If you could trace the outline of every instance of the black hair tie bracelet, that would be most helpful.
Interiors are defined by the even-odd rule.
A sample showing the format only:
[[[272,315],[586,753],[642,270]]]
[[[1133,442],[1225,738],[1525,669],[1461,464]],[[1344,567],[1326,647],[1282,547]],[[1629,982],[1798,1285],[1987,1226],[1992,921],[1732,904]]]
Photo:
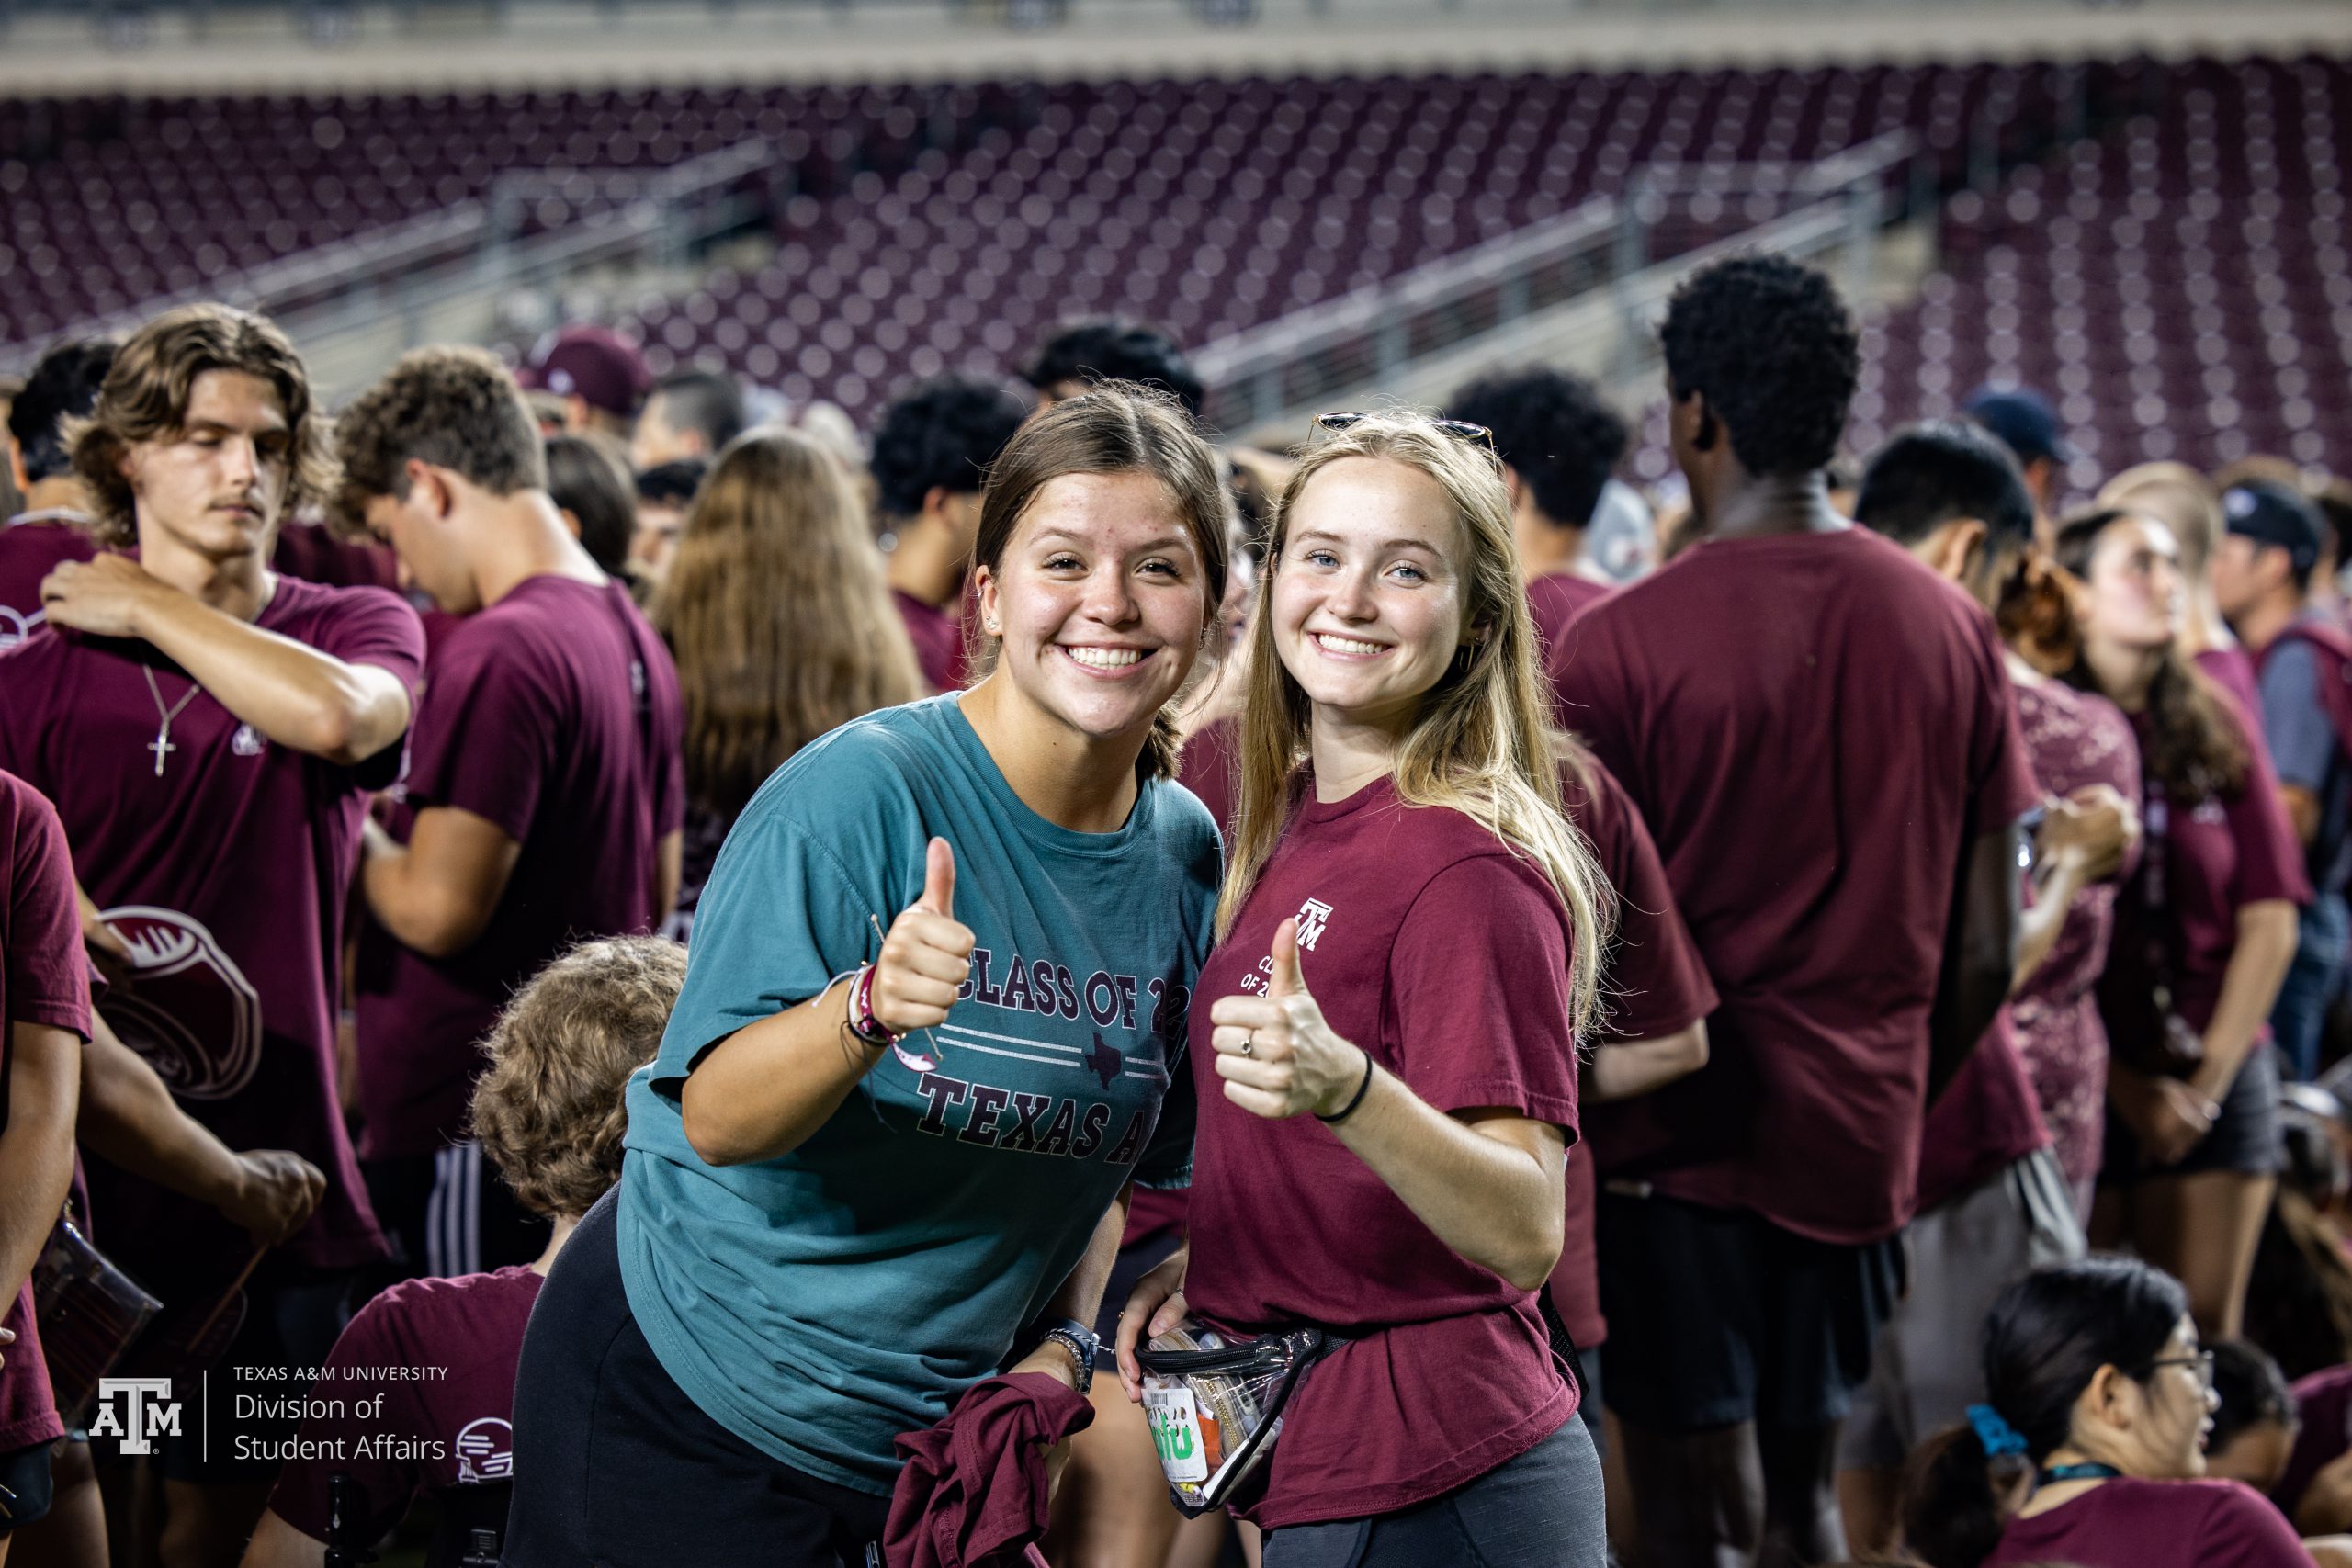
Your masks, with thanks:
[[[1364,1049],[1365,1066],[1363,1077],[1352,1097],[1340,1111],[1328,1115],[1316,1112],[1317,1120],[1328,1125],[1335,1125],[1343,1122],[1358,1109],[1365,1098],[1374,1077],[1374,1064],[1368,1051]]]

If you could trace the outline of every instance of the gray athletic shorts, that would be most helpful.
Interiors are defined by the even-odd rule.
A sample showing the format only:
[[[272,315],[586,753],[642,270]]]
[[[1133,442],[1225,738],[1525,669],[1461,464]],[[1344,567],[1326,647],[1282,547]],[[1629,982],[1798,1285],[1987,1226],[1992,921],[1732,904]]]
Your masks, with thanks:
[[[1858,1393],[1840,1433],[1838,1464],[1847,1469],[1898,1470],[1913,1448],[1938,1431],[1964,1421],[1966,1406],[1984,1398],[1982,1351],[1984,1321],[1995,1301],[2008,1285],[2034,1269],[2082,1258],[2086,1246],[2068,1185],[2052,1150],[2045,1147],[2008,1166],[1983,1183],[1914,1220],[1905,1234],[1910,1258],[1909,1287],[1876,1341],[1870,1378]]]

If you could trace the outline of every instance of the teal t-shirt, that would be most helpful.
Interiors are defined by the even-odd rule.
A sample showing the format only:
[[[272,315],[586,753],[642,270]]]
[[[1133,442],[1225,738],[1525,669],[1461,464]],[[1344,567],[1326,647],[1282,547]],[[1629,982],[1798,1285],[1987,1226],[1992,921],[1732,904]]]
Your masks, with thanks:
[[[724,1427],[783,1463],[848,1487],[887,1494],[899,1472],[892,1438],[935,1424],[964,1388],[1001,1370],[1017,1333],[1057,1292],[1122,1185],[1182,1186],[1188,1181],[1195,1102],[1182,1058],[1190,990],[1210,945],[1221,857],[1214,819],[1181,785],[1148,782],[1124,828],[1102,835],[1066,830],[1029,810],[1007,784],[951,694],[868,715],[808,745],[763,784],[729,833],[701,900],[684,985],[655,1062],[631,1077],[617,1246],[629,1304],[651,1348],[684,1392]],[[819,1131],[784,1158],[718,1168],[705,1164],[683,1135],[682,1084],[707,1050],[741,1027],[804,1000],[877,954],[882,929],[921,895],[929,837],[948,840],[956,860],[953,913],[977,934],[970,976],[944,1027],[901,1041]]]

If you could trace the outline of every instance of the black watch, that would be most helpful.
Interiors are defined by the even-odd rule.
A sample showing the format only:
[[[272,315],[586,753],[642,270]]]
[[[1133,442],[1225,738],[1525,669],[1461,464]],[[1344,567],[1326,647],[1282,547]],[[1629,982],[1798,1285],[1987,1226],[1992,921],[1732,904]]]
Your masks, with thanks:
[[[1081,1396],[1089,1395],[1096,1360],[1101,1349],[1101,1339],[1091,1326],[1072,1318],[1042,1318],[1032,1323],[1021,1337],[1026,1348],[1023,1356],[1050,1339],[1067,1348],[1074,1360],[1075,1390]]]

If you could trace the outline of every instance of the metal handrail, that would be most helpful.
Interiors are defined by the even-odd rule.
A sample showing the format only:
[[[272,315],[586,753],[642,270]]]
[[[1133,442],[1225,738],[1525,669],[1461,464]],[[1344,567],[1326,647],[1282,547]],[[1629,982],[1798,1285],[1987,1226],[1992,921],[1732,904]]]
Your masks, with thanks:
[[[775,166],[775,143],[755,139],[660,168],[509,170],[494,177],[487,196],[142,301],[130,308],[70,326],[73,336],[120,335],[164,310],[198,300],[220,300],[270,315],[300,343],[340,332],[355,318],[380,318],[388,291],[411,299],[454,282],[523,284],[621,253],[650,239],[670,254],[743,216],[723,198],[736,183]],[[23,370],[61,333],[0,346],[0,369]],[[550,197],[573,209],[556,228],[526,236],[531,209]]]
[[[1329,392],[1382,379],[1403,367],[1502,330],[1532,313],[1620,282],[1649,267],[1664,195],[1679,192],[1678,167],[1662,164],[1622,197],[1595,197],[1559,217],[1209,344],[1193,359],[1211,390],[1205,413],[1211,425],[1228,430],[1262,426]],[[1834,210],[1850,230],[1860,222],[1873,231],[1883,216],[1883,187],[1889,175],[1905,168],[1917,152],[1916,138],[1899,130],[1807,165],[1702,164],[1708,188],[1781,191],[1812,199],[1802,214],[1810,221]],[[1802,215],[1791,212],[1751,231],[1759,234]],[[1758,171],[1754,183],[1741,181],[1744,170]]]

